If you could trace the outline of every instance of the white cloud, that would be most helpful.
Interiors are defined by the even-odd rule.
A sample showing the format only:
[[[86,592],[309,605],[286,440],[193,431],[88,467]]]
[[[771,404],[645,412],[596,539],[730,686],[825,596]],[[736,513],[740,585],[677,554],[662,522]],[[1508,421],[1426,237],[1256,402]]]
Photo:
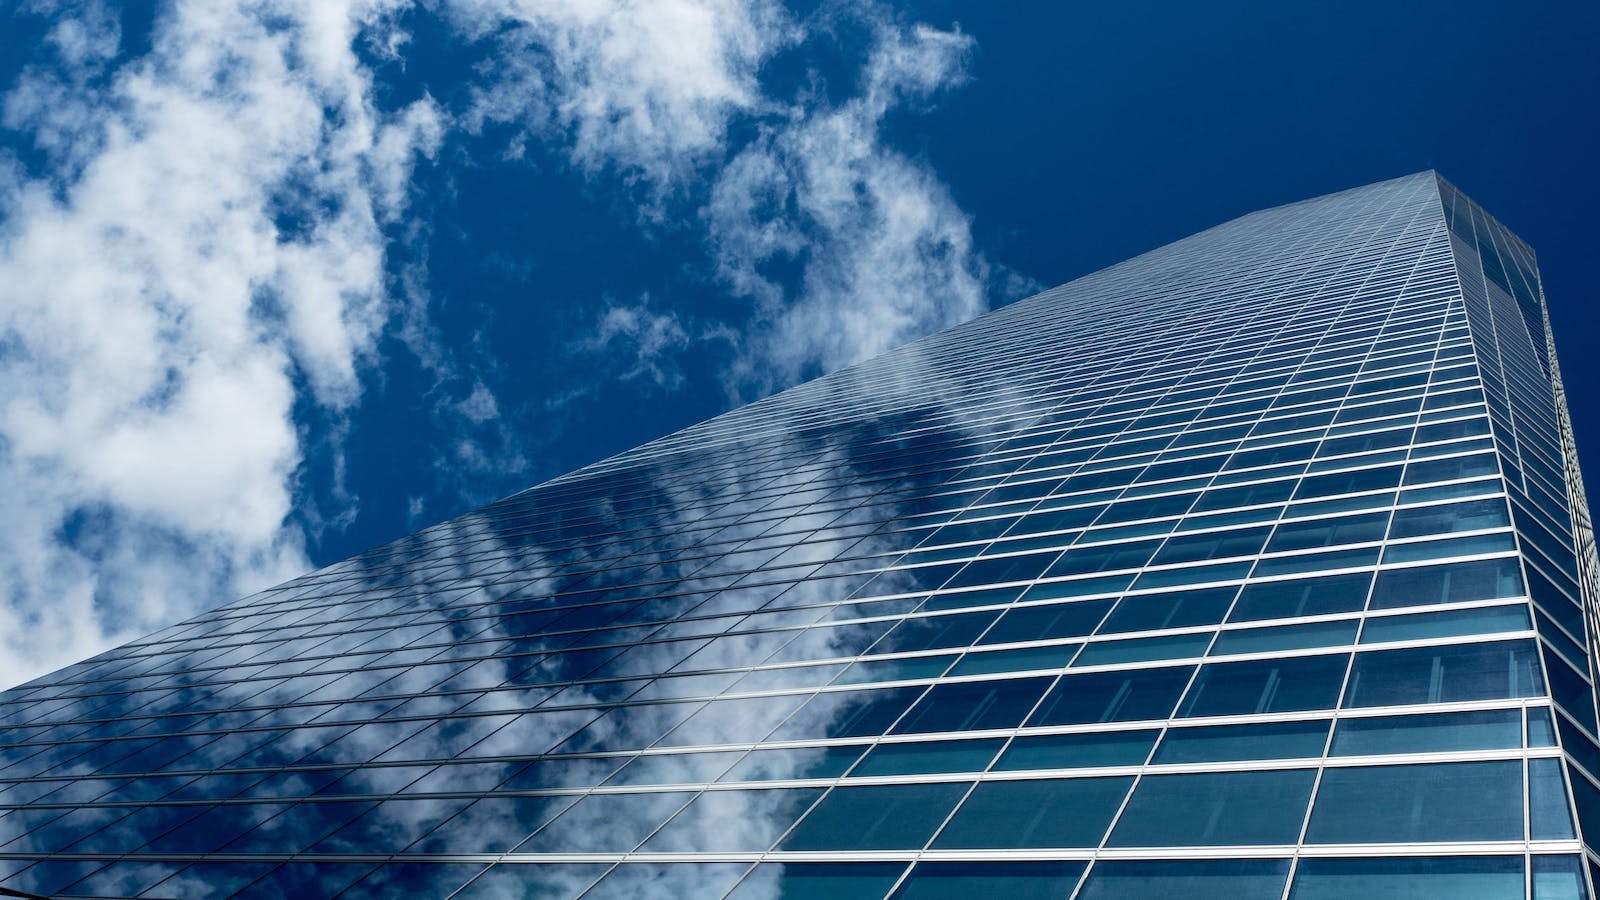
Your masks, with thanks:
[[[741,387],[762,392],[847,365],[986,310],[990,268],[973,246],[969,219],[928,166],[891,148],[881,134],[883,119],[894,106],[923,101],[939,89],[962,82],[971,40],[958,32],[881,23],[859,95],[836,106],[808,107],[804,100],[739,153],[720,174],[704,214],[721,276],[731,289],[757,303],[757,326],[735,373]],[[801,267],[800,289],[792,291],[768,272],[774,263]]]
[[[636,303],[628,305],[608,304],[595,323],[593,332],[577,344],[580,353],[613,362],[619,371],[621,380],[645,380],[660,388],[672,390],[683,384],[683,374],[675,358],[701,336],[693,337],[676,311],[658,312],[652,308],[649,295],[642,295]]]
[[[384,283],[382,225],[401,215],[413,160],[436,147],[443,123],[426,99],[395,114],[380,113],[351,42],[388,11],[378,2],[284,1],[248,4],[179,2],[161,14],[149,56],[95,76],[116,47],[115,19],[96,7],[57,22],[51,34],[63,66],[27,70],[5,97],[6,124],[32,135],[51,166],[44,178],[14,176],[0,188],[0,506],[8,510],[6,539],[0,542],[0,683],[17,681],[306,567],[301,535],[289,524],[303,450],[293,411],[306,401],[336,420],[356,401],[392,307]]]
[[[770,0],[461,0],[448,7],[453,21],[473,40],[494,35],[502,47],[493,80],[480,94],[470,120],[520,123],[538,137],[565,134],[573,161],[590,173],[612,170],[643,182],[658,195],[680,188],[684,179],[722,151],[731,115],[764,106],[757,75],[764,60],[796,35],[781,6]]]
[[[12,512],[0,559],[0,683],[19,680],[305,568],[304,535],[292,521],[348,523],[355,499],[343,493],[339,444],[378,359],[379,337],[394,333],[439,383],[428,396],[452,440],[437,460],[441,478],[469,498],[473,478],[527,469],[526,451],[490,386],[497,368],[482,342],[455,353],[430,323],[424,248],[389,290],[385,230],[421,242],[428,226],[407,217],[413,165],[437,150],[449,128],[512,124],[529,140],[555,141],[579,171],[635,184],[651,227],[706,227],[719,279],[754,308],[753,333],[736,343],[741,391],[777,388],[982,311],[990,270],[973,247],[969,220],[926,164],[891,149],[880,131],[886,114],[962,81],[971,41],[961,33],[881,22],[855,98],[832,103],[811,92],[782,103],[763,94],[761,68],[778,52],[829,32],[828,12],[797,23],[773,0],[452,0],[438,7],[464,38],[498,48],[469,107],[454,118],[427,98],[399,110],[381,110],[356,45],[398,60],[409,44],[396,26],[405,0],[176,0],[159,15],[150,54],[117,68],[117,19],[98,4],[31,6],[53,17],[51,65],[28,68],[2,99],[5,126],[30,136],[44,170],[0,158],[0,507]],[[579,351],[624,355],[617,376],[671,388],[681,383],[678,355],[732,332],[641,300],[603,309]],[[339,512],[311,509],[299,479],[310,452],[331,451]],[[796,290],[773,276],[773,265],[804,273]],[[672,220],[667,214],[703,204],[698,218]]]

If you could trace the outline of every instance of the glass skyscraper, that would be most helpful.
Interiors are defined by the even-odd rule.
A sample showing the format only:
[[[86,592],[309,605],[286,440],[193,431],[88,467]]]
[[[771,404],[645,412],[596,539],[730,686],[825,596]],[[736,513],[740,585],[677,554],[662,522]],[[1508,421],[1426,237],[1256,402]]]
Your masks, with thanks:
[[[0,893],[96,897],[887,898],[1223,899],[1587,898],[1600,827],[1600,761],[1594,683],[1597,560],[1533,252],[1431,172],[1252,214],[588,467],[0,694]]]

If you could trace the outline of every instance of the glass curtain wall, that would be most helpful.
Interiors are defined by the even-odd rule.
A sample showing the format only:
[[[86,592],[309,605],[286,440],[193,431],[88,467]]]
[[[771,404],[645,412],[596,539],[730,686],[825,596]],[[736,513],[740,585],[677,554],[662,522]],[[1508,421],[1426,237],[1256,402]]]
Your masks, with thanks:
[[[1584,834],[1600,833],[1600,769],[1593,671],[1594,549],[1532,251],[1447,183],[1426,172],[1247,216],[682,431],[0,694],[0,892],[79,897],[842,898],[1288,898],[1591,898]]]

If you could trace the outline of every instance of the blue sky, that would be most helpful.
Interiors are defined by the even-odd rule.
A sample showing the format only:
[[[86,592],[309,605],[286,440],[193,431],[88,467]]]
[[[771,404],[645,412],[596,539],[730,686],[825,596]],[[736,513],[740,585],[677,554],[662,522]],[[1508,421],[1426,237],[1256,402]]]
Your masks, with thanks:
[[[1589,472],[1600,472],[1600,363],[1586,346],[1598,329],[1591,275],[1600,183],[1591,163],[1600,148],[1600,12],[1590,3],[891,4],[757,0],[281,0],[112,3],[29,0],[0,13],[0,500],[8,519],[0,559],[0,683],[21,680],[220,601],[374,545],[801,380],[1255,209],[1435,167],[1537,248]]]

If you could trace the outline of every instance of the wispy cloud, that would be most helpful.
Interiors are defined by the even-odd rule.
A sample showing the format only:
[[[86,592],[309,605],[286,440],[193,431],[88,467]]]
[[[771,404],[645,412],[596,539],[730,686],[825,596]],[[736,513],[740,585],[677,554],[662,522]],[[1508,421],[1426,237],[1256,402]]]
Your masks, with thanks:
[[[719,176],[704,214],[721,278],[735,292],[755,301],[757,319],[733,374],[743,393],[764,392],[859,360],[984,311],[988,307],[989,265],[974,248],[969,219],[928,165],[893,149],[881,134],[885,115],[901,104],[927,101],[935,92],[963,82],[972,39],[958,32],[880,21],[858,95],[834,106],[803,98],[736,155]],[[797,283],[769,274],[775,264],[802,271]]]
[[[447,110],[430,98],[386,109],[368,61],[403,59],[410,38],[396,25],[413,6],[401,0],[177,0],[161,10],[147,55],[124,57],[116,16],[97,3],[29,6],[54,20],[46,53],[5,92],[4,126],[31,141],[28,159],[0,157],[0,506],[10,513],[0,549],[0,682],[13,682],[305,568],[307,531],[347,524],[357,501],[342,488],[342,443],[355,409],[381,372],[381,339],[394,336],[437,383],[427,399],[440,434],[440,487],[470,498],[479,475],[530,469],[527,451],[495,388],[503,374],[485,344],[450,348],[433,322],[424,223],[412,204],[414,168],[454,136],[510,127],[515,142],[546,142],[586,177],[629,186],[645,229],[703,231],[712,286],[746,300],[747,317],[719,321],[660,305],[659,298],[597,305],[572,347],[613,360],[608,377],[676,390],[684,379],[678,359],[712,340],[734,347],[729,383],[743,397],[784,386],[981,312],[993,294],[994,269],[974,247],[970,221],[926,162],[897,151],[883,133],[890,111],[926,103],[964,80],[972,42],[965,34],[897,21],[877,7],[832,6],[801,20],[770,0],[448,0],[433,7],[455,32],[433,37],[494,48],[464,104]],[[836,15],[866,24],[874,36],[853,97],[772,87],[761,78],[775,55],[828,39]],[[305,484],[309,459],[332,468],[332,505],[321,510]],[[431,512],[432,498],[412,497],[412,525]]]
[[[31,135],[44,161],[38,174],[17,174],[0,184],[0,504],[8,513],[6,538],[0,542],[0,682],[16,681],[213,602],[284,577],[306,566],[302,536],[289,524],[303,452],[297,403],[336,420],[355,403],[391,308],[385,285],[383,226],[402,214],[413,161],[436,147],[442,125],[430,100],[382,113],[372,102],[372,84],[351,46],[356,33],[381,21],[382,4],[320,1],[241,5],[182,1],[163,11],[149,55],[115,68],[116,20],[99,7],[63,17],[51,33],[55,58],[23,74],[5,97],[6,125]]]
[[[500,47],[493,80],[481,88],[467,123],[520,123],[534,139],[564,139],[574,162],[590,173],[614,172],[643,184],[656,196],[675,192],[707,162],[721,155],[733,115],[765,105],[757,76],[763,61],[794,37],[793,27],[781,6],[767,0],[618,0],[609,3],[574,0],[460,0],[449,7],[450,17],[470,39],[494,37]]]

